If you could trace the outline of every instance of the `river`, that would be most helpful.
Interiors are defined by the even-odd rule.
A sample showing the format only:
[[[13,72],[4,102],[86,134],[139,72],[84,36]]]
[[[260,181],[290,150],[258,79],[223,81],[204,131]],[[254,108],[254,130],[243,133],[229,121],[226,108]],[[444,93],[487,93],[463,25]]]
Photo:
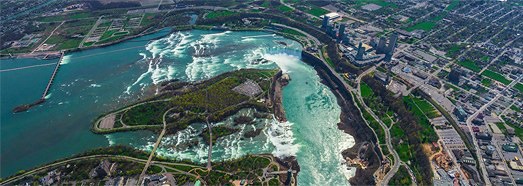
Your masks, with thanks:
[[[300,61],[301,45],[296,42],[271,33],[261,32],[204,31],[198,30],[179,32],[168,35],[168,29],[157,33],[134,39],[111,46],[72,53],[65,56],[46,103],[27,112],[14,114],[9,111],[15,106],[34,101],[40,96],[54,66],[44,66],[13,71],[0,72],[2,86],[1,107],[1,145],[2,159],[1,176],[5,177],[19,170],[30,168],[94,148],[118,144],[130,145],[143,150],[150,150],[157,135],[147,131],[128,132],[105,135],[92,134],[89,130],[92,120],[102,113],[128,104],[147,92],[156,92],[149,86],[165,80],[176,79],[187,81],[195,81],[204,80],[228,71],[246,68],[269,69],[279,67],[293,79],[283,90],[283,106],[286,111],[288,122],[280,123],[272,119],[258,119],[256,124],[263,128],[262,134],[254,138],[244,139],[238,134],[227,136],[217,142],[213,149],[213,160],[236,158],[249,153],[271,153],[277,156],[296,156],[301,169],[298,180],[300,185],[316,185],[320,184],[337,185],[348,184],[347,178],[353,176],[355,169],[349,170],[344,166],[341,151],[354,145],[354,139],[336,128],[341,110],[336,103],[336,98],[325,85],[320,83],[320,79],[313,68]],[[160,155],[175,158],[191,159],[196,162],[206,162],[206,144],[183,149],[175,149],[171,147],[195,137],[202,124],[194,124],[189,128],[174,135],[164,137],[162,145],[158,151]],[[0,69],[4,70],[19,67],[54,62],[31,59],[12,59],[0,61]],[[268,63],[252,63],[261,58],[273,61]],[[237,114],[252,114],[252,110],[246,109]],[[213,125],[229,124],[229,119]],[[155,64],[151,58],[161,58]],[[165,37],[149,42],[152,38],[161,37]]]

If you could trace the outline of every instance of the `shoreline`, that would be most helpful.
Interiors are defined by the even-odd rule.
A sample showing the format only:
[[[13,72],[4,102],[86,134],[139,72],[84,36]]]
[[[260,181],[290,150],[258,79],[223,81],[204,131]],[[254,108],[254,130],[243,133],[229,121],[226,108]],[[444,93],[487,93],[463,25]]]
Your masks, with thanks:
[[[357,159],[362,145],[369,144],[373,145],[372,151],[367,151],[364,153],[368,163],[368,165],[364,170],[359,166],[357,167],[355,175],[348,180],[351,185],[375,185],[373,174],[380,167],[381,158],[378,154],[379,150],[376,144],[377,140],[372,131],[365,123],[359,114],[349,92],[343,88],[343,85],[339,85],[340,82],[335,82],[331,77],[332,75],[328,73],[329,71],[324,70],[324,64],[316,57],[305,52],[302,52],[302,61],[313,67],[321,78],[323,84],[325,84],[333,93],[336,96],[338,105],[341,107],[340,122],[338,125],[338,129],[350,135],[354,138],[355,144],[350,148],[343,151],[342,156],[346,159]]]

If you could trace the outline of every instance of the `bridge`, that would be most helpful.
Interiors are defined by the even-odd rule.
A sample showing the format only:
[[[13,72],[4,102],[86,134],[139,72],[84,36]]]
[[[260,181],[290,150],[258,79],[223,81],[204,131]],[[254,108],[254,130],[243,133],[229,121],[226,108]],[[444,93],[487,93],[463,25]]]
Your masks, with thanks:
[[[52,74],[49,80],[45,90],[44,91],[42,95],[41,100],[45,100],[45,98],[47,95],[51,87],[56,75],[64,56],[64,52],[62,50],[61,55],[61,57],[60,58],[56,64],[56,65]]]
[[[44,91],[41,98],[34,102],[29,104],[24,104],[16,107],[11,110],[15,113],[22,112],[26,111],[35,106],[41,104],[45,102],[46,98],[44,98],[48,95],[48,91],[49,92],[54,80],[64,56],[64,52],[62,50],[61,55],[61,56],[57,63],[50,78]]]

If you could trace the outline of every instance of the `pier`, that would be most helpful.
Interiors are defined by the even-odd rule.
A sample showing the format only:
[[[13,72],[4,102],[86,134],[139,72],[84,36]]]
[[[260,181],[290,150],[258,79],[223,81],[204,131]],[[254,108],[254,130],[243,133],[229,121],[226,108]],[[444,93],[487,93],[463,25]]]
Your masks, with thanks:
[[[45,98],[47,95],[51,87],[56,75],[64,56],[64,52],[62,50],[61,55],[61,56],[57,63],[53,72],[46,87],[46,89],[45,89],[41,98],[43,100],[45,100]]]
[[[32,103],[28,104],[21,105],[16,107],[12,110],[15,113],[22,112],[26,111],[35,106],[40,104],[44,103],[46,98],[45,98],[48,94],[52,85],[59,68],[60,68],[61,60],[62,62],[64,56],[64,52],[62,50],[60,59],[58,60],[45,89],[40,99]]]

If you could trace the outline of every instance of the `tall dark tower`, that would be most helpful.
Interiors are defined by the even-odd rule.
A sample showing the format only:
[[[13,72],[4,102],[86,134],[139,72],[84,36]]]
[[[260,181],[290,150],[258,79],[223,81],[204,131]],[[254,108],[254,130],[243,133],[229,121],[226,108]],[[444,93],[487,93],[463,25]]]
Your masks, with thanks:
[[[377,46],[376,53],[381,54],[386,53],[384,52],[386,45],[386,38],[382,37],[381,36],[379,42]]]
[[[345,44],[349,44],[350,43],[350,39],[349,34],[345,34],[345,37],[343,37],[342,42]]]
[[[386,53],[391,54],[391,56],[394,52],[396,45],[398,37],[398,34],[397,33],[393,33],[390,37],[389,43],[387,48]]]
[[[292,169],[288,169],[287,172],[287,178],[284,184],[285,186],[289,186],[291,185],[292,173]]]
[[[324,15],[323,19],[322,26],[323,29],[327,29],[328,28],[329,18],[327,15]]]
[[[355,56],[356,60],[363,60],[363,58],[365,51],[365,47],[364,49],[361,42],[360,42],[358,47],[356,57]]]
[[[343,39],[345,36],[345,24],[340,24],[338,31],[338,40],[343,40]]]

